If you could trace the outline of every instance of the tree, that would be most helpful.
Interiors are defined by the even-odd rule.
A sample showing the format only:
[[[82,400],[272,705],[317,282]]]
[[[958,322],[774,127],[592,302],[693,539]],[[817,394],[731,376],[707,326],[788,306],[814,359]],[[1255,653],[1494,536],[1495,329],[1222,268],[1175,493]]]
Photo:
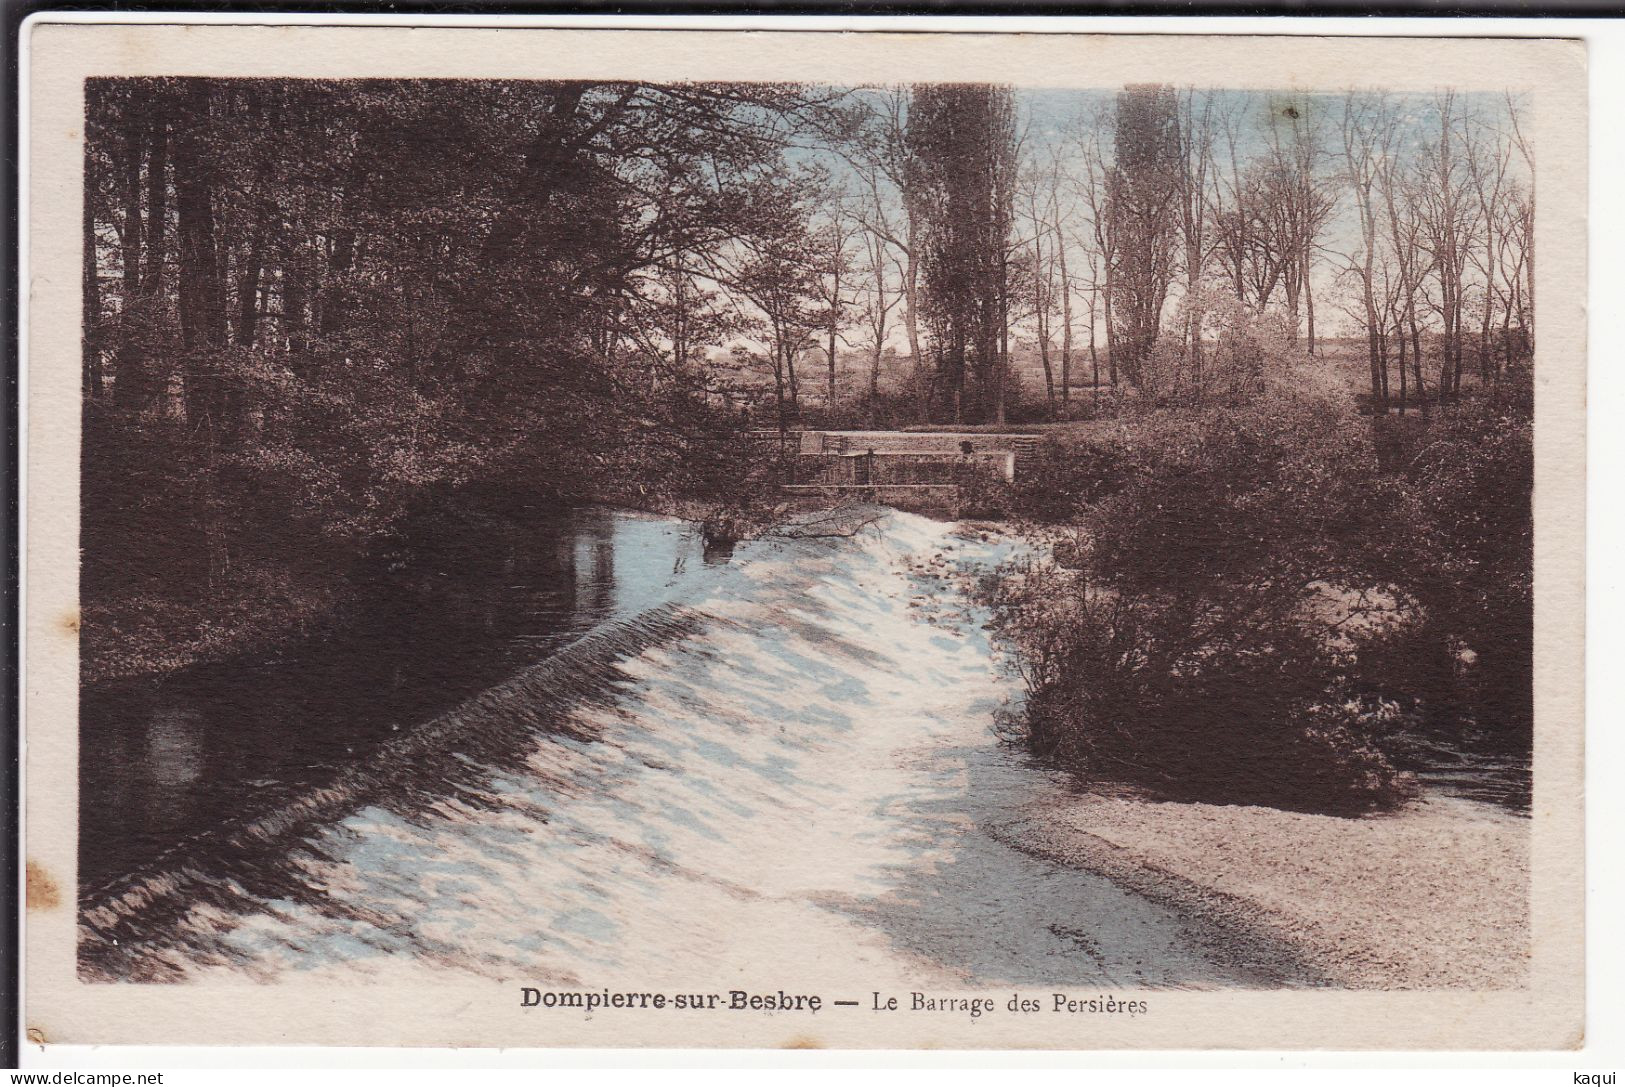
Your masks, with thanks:
[[[1400,128],[1397,124],[1389,124],[1383,131],[1381,147],[1378,157],[1378,187],[1382,197],[1388,231],[1397,268],[1394,316],[1401,384],[1400,411],[1404,412],[1408,393],[1405,381],[1408,342],[1411,379],[1424,419],[1429,415],[1429,405],[1422,367],[1422,349],[1418,300],[1429,265],[1421,245],[1420,185],[1402,153]]]
[[[1519,314],[1527,316],[1521,323],[1525,331],[1525,351],[1532,353],[1535,333],[1535,256],[1534,233],[1535,181],[1536,172],[1533,142],[1522,122],[1523,105],[1509,92],[1506,97],[1506,111],[1513,141],[1524,163],[1528,179],[1526,196],[1518,223],[1521,240],[1521,261],[1525,282],[1523,304]]]
[[[703,394],[713,391],[713,382],[705,364],[708,350],[722,345],[737,328],[737,322],[714,283],[699,267],[693,254],[678,251],[663,264],[636,278],[622,310],[614,316],[615,335],[632,344],[646,395],[653,397],[661,389],[695,385]]]
[[[1073,237],[1081,246],[1088,271],[1089,348],[1092,374],[1092,395],[1098,403],[1100,383],[1100,363],[1096,331],[1103,326],[1106,333],[1108,380],[1114,388],[1117,384],[1117,358],[1113,351],[1114,317],[1112,303],[1113,270],[1116,266],[1116,237],[1111,225],[1108,200],[1111,165],[1103,147],[1102,130],[1109,131],[1113,121],[1112,115],[1102,110],[1080,116],[1077,125],[1077,140],[1083,175],[1074,184],[1088,215],[1088,230]]]
[[[1511,149],[1500,143],[1484,118],[1469,116],[1465,121],[1463,133],[1467,169],[1476,201],[1482,230],[1482,248],[1470,250],[1470,258],[1483,277],[1478,346],[1478,366],[1480,382],[1490,382],[1493,358],[1490,332],[1495,312],[1501,272],[1499,261],[1504,245],[1504,216],[1502,208],[1507,194]]]
[[[711,377],[685,363],[721,334],[707,264],[751,229],[760,181],[781,168],[793,131],[838,131],[837,93],[790,86],[550,82],[93,80],[86,87],[86,400],[84,481],[86,541],[121,541],[118,551],[87,543],[83,585],[91,611],[117,596],[187,603],[196,617],[288,577],[338,579],[420,494],[478,479],[515,478],[553,498],[606,493],[636,471],[653,488],[684,475],[672,458],[641,456],[656,443],[696,444],[720,424],[700,407]],[[657,400],[648,382],[631,380],[627,327],[661,303],[671,307],[663,330],[643,325],[644,343],[671,360]]]
[[[938,387],[957,423],[969,417],[1003,420],[1008,351],[1009,279],[1016,147],[1013,96],[1009,88],[984,85],[921,85],[914,88],[905,136],[909,152],[908,197],[920,210],[922,256],[923,313],[931,335]]]
[[[820,182],[804,175],[800,177],[782,176],[763,184],[755,198],[757,213],[751,230],[738,240],[739,255],[731,270],[719,274],[719,278],[751,303],[757,315],[752,324],[765,347],[774,383],[776,421],[781,434],[800,413],[800,385],[795,363],[801,352],[812,345],[814,333],[829,320],[823,298],[824,286],[820,277],[822,249],[810,228],[812,198]]]
[[[1179,223],[1183,248],[1185,313],[1185,347],[1191,363],[1193,380],[1199,393],[1202,385],[1202,286],[1211,244],[1208,231],[1208,189],[1213,153],[1213,93],[1203,94],[1199,109],[1195,90],[1187,89],[1180,103],[1180,196]]]
[[[856,262],[852,247],[860,230],[859,222],[846,208],[846,193],[834,190],[825,199],[828,221],[816,232],[816,243],[821,255],[820,266],[826,341],[826,381],[825,412],[827,418],[833,418],[837,404],[838,342],[848,321],[850,305],[856,289],[853,282]]]
[[[1114,164],[1108,180],[1107,213],[1114,240],[1114,264],[1111,270],[1114,328],[1111,350],[1118,367],[1131,384],[1140,385],[1144,364],[1157,340],[1174,268],[1174,240],[1179,221],[1177,207],[1184,171],[1177,95],[1167,85],[1144,85],[1127,88],[1117,96]]]
[[[884,225],[887,221],[879,187],[872,175],[866,190],[872,206],[863,220],[867,226],[862,233],[859,269],[863,286],[860,296],[859,321],[865,335],[862,344],[870,354],[865,406],[866,426],[875,426],[881,367],[892,326],[893,314],[899,305],[907,306],[909,261],[906,249],[900,253],[895,248]]]
[[[866,232],[887,244],[899,271],[903,325],[914,369],[918,418],[923,422],[929,419],[930,386],[920,332],[921,308],[921,261],[924,215],[920,193],[910,184],[918,169],[912,163],[908,136],[908,117],[911,92],[903,87],[885,87],[870,92],[861,98],[860,121],[844,149],[864,188],[861,218]]]
[[[1034,336],[1044,374],[1046,399],[1052,410],[1056,399],[1055,377],[1051,359],[1055,324],[1064,287],[1056,282],[1062,244],[1054,224],[1055,202],[1053,187],[1054,171],[1034,165],[1023,171],[1020,180],[1028,236],[1025,243],[1029,265],[1026,278],[1030,289],[1029,301],[1034,323]]]
[[[1379,233],[1375,193],[1378,176],[1378,157],[1383,132],[1390,123],[1385,101],[1379,95],[1350,91],[1344,99],[1342,134],[1346,175],[1353,194],[1359,222],[1361,249],[1349,265],[1359,279],[1361,295],[1361,315],[1367,341],[1372,403],[1377,411],[1386,414],[1388,407],[1388,365],[1385,323],[1379,315],[1378,290],[1378,251]]]
[[[1465,309],[1465,270],[1471,245],[1479,224],[1477,210],[1469,196],[1470,179],[1463,154],[1459,126],[1463,123],[1453,90],[1436,94],[1432,111],[1437,123],[1436,135],[1423,141],[1420,154],[1423,183],[1416,186],[1421,214],[1422,243],[1429,251],[1433,276],[1440,293],[1434,304],[1442,325],[1440,336],[1442,351],[1437,386],[1442,397],[1459,395],[1462,364],[1462,326]]]

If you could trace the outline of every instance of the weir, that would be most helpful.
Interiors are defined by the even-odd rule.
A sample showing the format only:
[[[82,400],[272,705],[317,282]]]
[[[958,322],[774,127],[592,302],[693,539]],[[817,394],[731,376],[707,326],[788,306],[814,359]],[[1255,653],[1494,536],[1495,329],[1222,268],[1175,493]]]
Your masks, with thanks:
[[[752,440],[781,460],[789,478],[780,488],[791,494],[857,495],[874,502],[911,509],[954,500],[961,486],[973,479],[1015,481],[1028,464],[1041,438],[1037,435],[1010,433],[822,430],[787,431],[765,430],[751,432]]]
[[[984,611],[939,570],[984,571],[1010,558],[1010,544],[894,510],[854,537],[758,540],[654,608],[598,628],[544,661],[375,753],[362,765],[279,812],[167,857],[156,869],[103,893],[81,913],[79,977],[87,981],[177,981],[215,977],[354,979],[372,985],[417,966],[534,987],[513,1003],[567,1006],[563,993],[642,1001],[699,999],[716,1010],[810,1012],[834,962],[866,954],[866,989],[902,994],[921,988],[920,968],[977,986],[1174,987],[1257,983],[1257,969],[1212,961],[1206,929],[1099,874],[1050,862],[985,832],[1019,822],[1060,787],[993,737],[987,725],[1016,682],[993,649]],[[771,939],[777,971],[808,983],[780,991],[773,978],[748,982],[747,960]],[[733,990],[691,987],[704,968],[742,979]],[[597,978],[635,980],[588,990]]]

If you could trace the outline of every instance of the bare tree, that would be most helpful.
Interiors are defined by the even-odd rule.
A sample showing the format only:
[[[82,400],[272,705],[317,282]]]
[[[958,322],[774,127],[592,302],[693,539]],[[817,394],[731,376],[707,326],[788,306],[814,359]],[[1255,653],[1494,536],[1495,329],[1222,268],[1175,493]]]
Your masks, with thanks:
[[[1397,265],[1395,315],[1398,346],[1398,364],[1402,375],[1400,409],[1404,412],[1408,392],[1404,379],[1408,351],[1414,390],[1425,419],[1429,409],[1422,367],[1422,352],[1418,300],[1423,280],[1431,266],[1421,245],[1423,227],[1419,192],[1423,184],[1401,150],[1402,135],[1397,122],[1384,126],[1378,162],[1378,187],[1383,199],[1389,236]]]
[[[1098,328],[1105,328],[1108,381],[1113,388],[1117,383],[1117,357],[1113,347],[1113,272],[1116,262],[1116,236],[1112,229],[1108,211],[1108,195],[1111,164],[1105,149],[1104,135],[1109,133],[1114,117],[1103,108],[1085,114],[1077,121],[1075,134],[1082,166],[1081,176],[1074,183],[1088,217],[1087,229],[1074,236],[1081,244],[1088,272],[1089,347],[1094,398],[1098,400],[1100,381],[1100,362],[1098,348]]]
[[[1035,337],[1045,381],[1047,402],[1053,407],[1056,399],[1056,387],[1052,358],[1054,326],[1059,304],[1060,289],[1056,283],[1059,245],[1052,218],[1054,202],[1051,171],[1032,163],[1020,175],[1021,206],[1029,233],[1025,243],[1029,264],[1027,275]]]
[[[1378,263],[1379,236],[1378,215],[1375,199],[1383,134],[1390,121],[1386,100],[1378,93],[1350,91],[1344,98],[1342,137],[1346,175],[1358,214],[1361,249],[1349,266],[1358,277],[1362,302],[1360,314],[1367,340],[1372,402],[1376,411],[1387,413],[1389,396],[1386,327],[1379,304]]]
[[[847,193],[833,189],[826,198],[828,221],[817,234],[817,245],[822,254],[821,262],[826,342],[826,413],[832,415],[836,408],[837,398],[838,342],[848,314],[850,297],[856,289],[853,283],[854,255],[850,250],[862,227],[847,208]]]
[[[875,426],[881,366],[891,329],[894,311],[901,304],[906,308],[908,269],[909,260],[906,249],[899,250],[886,227],[887,214],[878,184],[872,183],[865,189],[872,206],[862,218],[866,226],[861,235],[861,281],[859,319],[865,333],[864,345],[870,353],[866,402],[866,420],[869,427]]]
[[[1505,217],[1502,209],[1507,193],[1511,148],[1501,139],[1501,135],[1485,118],[1469,116],[1465,121],[1463,134],[1468,172],[1480,215],[1482,247],[1472,250],[1472,260],[1484,277],[1477,355],[1480,381],[1488,383],[1492,376],[1491,329],[1497,302],[1504,293],[1500,288],[1501,259],[1505,246]]]
[[[1521,260],[1524,276],[1523,306],[1519,309],[1523,319],[1525,351],[1532,353],[1535,334],[1535,255],[1534,212],[1536,201],[1534,146],[1522,121],[1523,107],[1519,99],[1508,92],[1506,99],[1506,108],[1513,141],[1525,165],[1528,178],[1524,213],[1518,219],[1522,239]]]
[[[1460,392],[1462,360],[1462,324],[1465,307],[1465,272],[1469,251],[1479,224],[1478,211],[1470,193],[1471,180],[1466,165],[1460,130],[1463,122],[1454,90],[1443,90],[1434,97],[1433,108],[1437,126],[1434,136],[1424,141],[1419,155],[1426,183],[1418,187],[1422,217],[1422,241],[1432,257],[1432,272],[1439,294],[1434,306],[1441,320],[1441,354],[1438,386],[1441,396],[1457,396]]]
[[[1049,179],[1050,211],[1050,223],[1058,268],[1062,326],[1061,395],[1063,402],[1069,401],[1072,381],[1072,363],[1074,323],[1072,302],[1073,296],[1073,284],[1067,260],[1068,234],[1067,226],[1072,208],[1070,203],[1062,204],[1062,174],[1059,155],[1052,155]]]
[[[918,414],[921,421],[928,419],[930,387],[920,335],[920,261],[923,212],[919,194],[909,184],[911,153],[907,139],[910,93],[906,87],[891,87],[870,91],[860,100],[865,108],[864,118],[853,139],[846,142],[846,153],[864,187],[867,198],[863,203],[861,217],[865,229],[892,249],[893,261],[900,271],[904,329],[914,370]]]
[[[1216,172],[1216,182],[1211,195],[1211,218],[1216,236],[1215,253],[1232,285],[1236,297],[1245,304],[1249,298],[1247,267],[1253,258],[1252,217],[1247,209],[1249,201],[1244,192],[1244,176],[1239,148],[1250,112],[1250,101],[1242,97],[1230,97],[1221,101],[1218,120],[1223,134],[1229,169],[1227,173]]]

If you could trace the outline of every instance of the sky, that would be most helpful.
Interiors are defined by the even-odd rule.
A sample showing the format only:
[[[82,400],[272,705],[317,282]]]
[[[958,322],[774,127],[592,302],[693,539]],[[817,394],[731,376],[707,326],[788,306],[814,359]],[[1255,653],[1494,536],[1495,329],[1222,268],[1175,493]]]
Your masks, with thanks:
[[[1289,127],[1285,107],[1302,110],[1320,129],[1319,175],[1338,201],[1319,239],[1320,255],[1312,273],[1319,332],[1341,336],[1359,331],[1355,321],[1335,303],[1351,300],[1342,271],[1361,246],[1357,212],[1344,177],[1345,165],[1341,129],[1345,100],[1344,92],[1197,89],[1194,93],[1197,110],[1212,102],[1215,165],[1228,180],[1232,139],[1237,159],[1242,162],[1267,150],[1273,123]],[[1084,175],[1082,142],[1091,131],[1098,132],[1099,144],[1109,156],[1112,143],[1110,124],[1119,88],[1036,89],[1014,88],[1023,158],[1028,162],[1057,156],[1071,184],[1072,232],[1082,237],[1090,228],[1076,182]],[[1433,93],[1390,94],[1386,98],[1400,120],[1400,146],[1414,154],[1437,129],[1439,114]],[[1493,126],[1506,128],[1505,96],[1493,93],[1457,93],[1456,108]],[[809,155],[838,175],[845,169],[837,154],[828,150]],[[1085,267],[1081,249],[1068,258],[1073,270]],[[1524,175],[1521,161],[1514,157],[1512,174]]]

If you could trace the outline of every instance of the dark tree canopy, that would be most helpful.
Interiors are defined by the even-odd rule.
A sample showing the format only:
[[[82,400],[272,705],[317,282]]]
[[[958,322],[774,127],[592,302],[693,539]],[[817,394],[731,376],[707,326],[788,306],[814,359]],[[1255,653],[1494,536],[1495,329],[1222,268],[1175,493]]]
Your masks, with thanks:
[[[646,303],[646,285],[755,230],[761,187],[782,170],[789,133],[839,124],[832,95],[787,85],[145,79],[91,81],[87,96],[85,407],[86,578],[90,588],[214,591],[265,563],[284,564],[288,555],[338,570],[422,490],[508,475],[553,497],[597,494],[632,478],[680,493],[705,459],[649,453],[701,449],[729,430],[727,406],[700,377],[654,391],[628,330]]]

